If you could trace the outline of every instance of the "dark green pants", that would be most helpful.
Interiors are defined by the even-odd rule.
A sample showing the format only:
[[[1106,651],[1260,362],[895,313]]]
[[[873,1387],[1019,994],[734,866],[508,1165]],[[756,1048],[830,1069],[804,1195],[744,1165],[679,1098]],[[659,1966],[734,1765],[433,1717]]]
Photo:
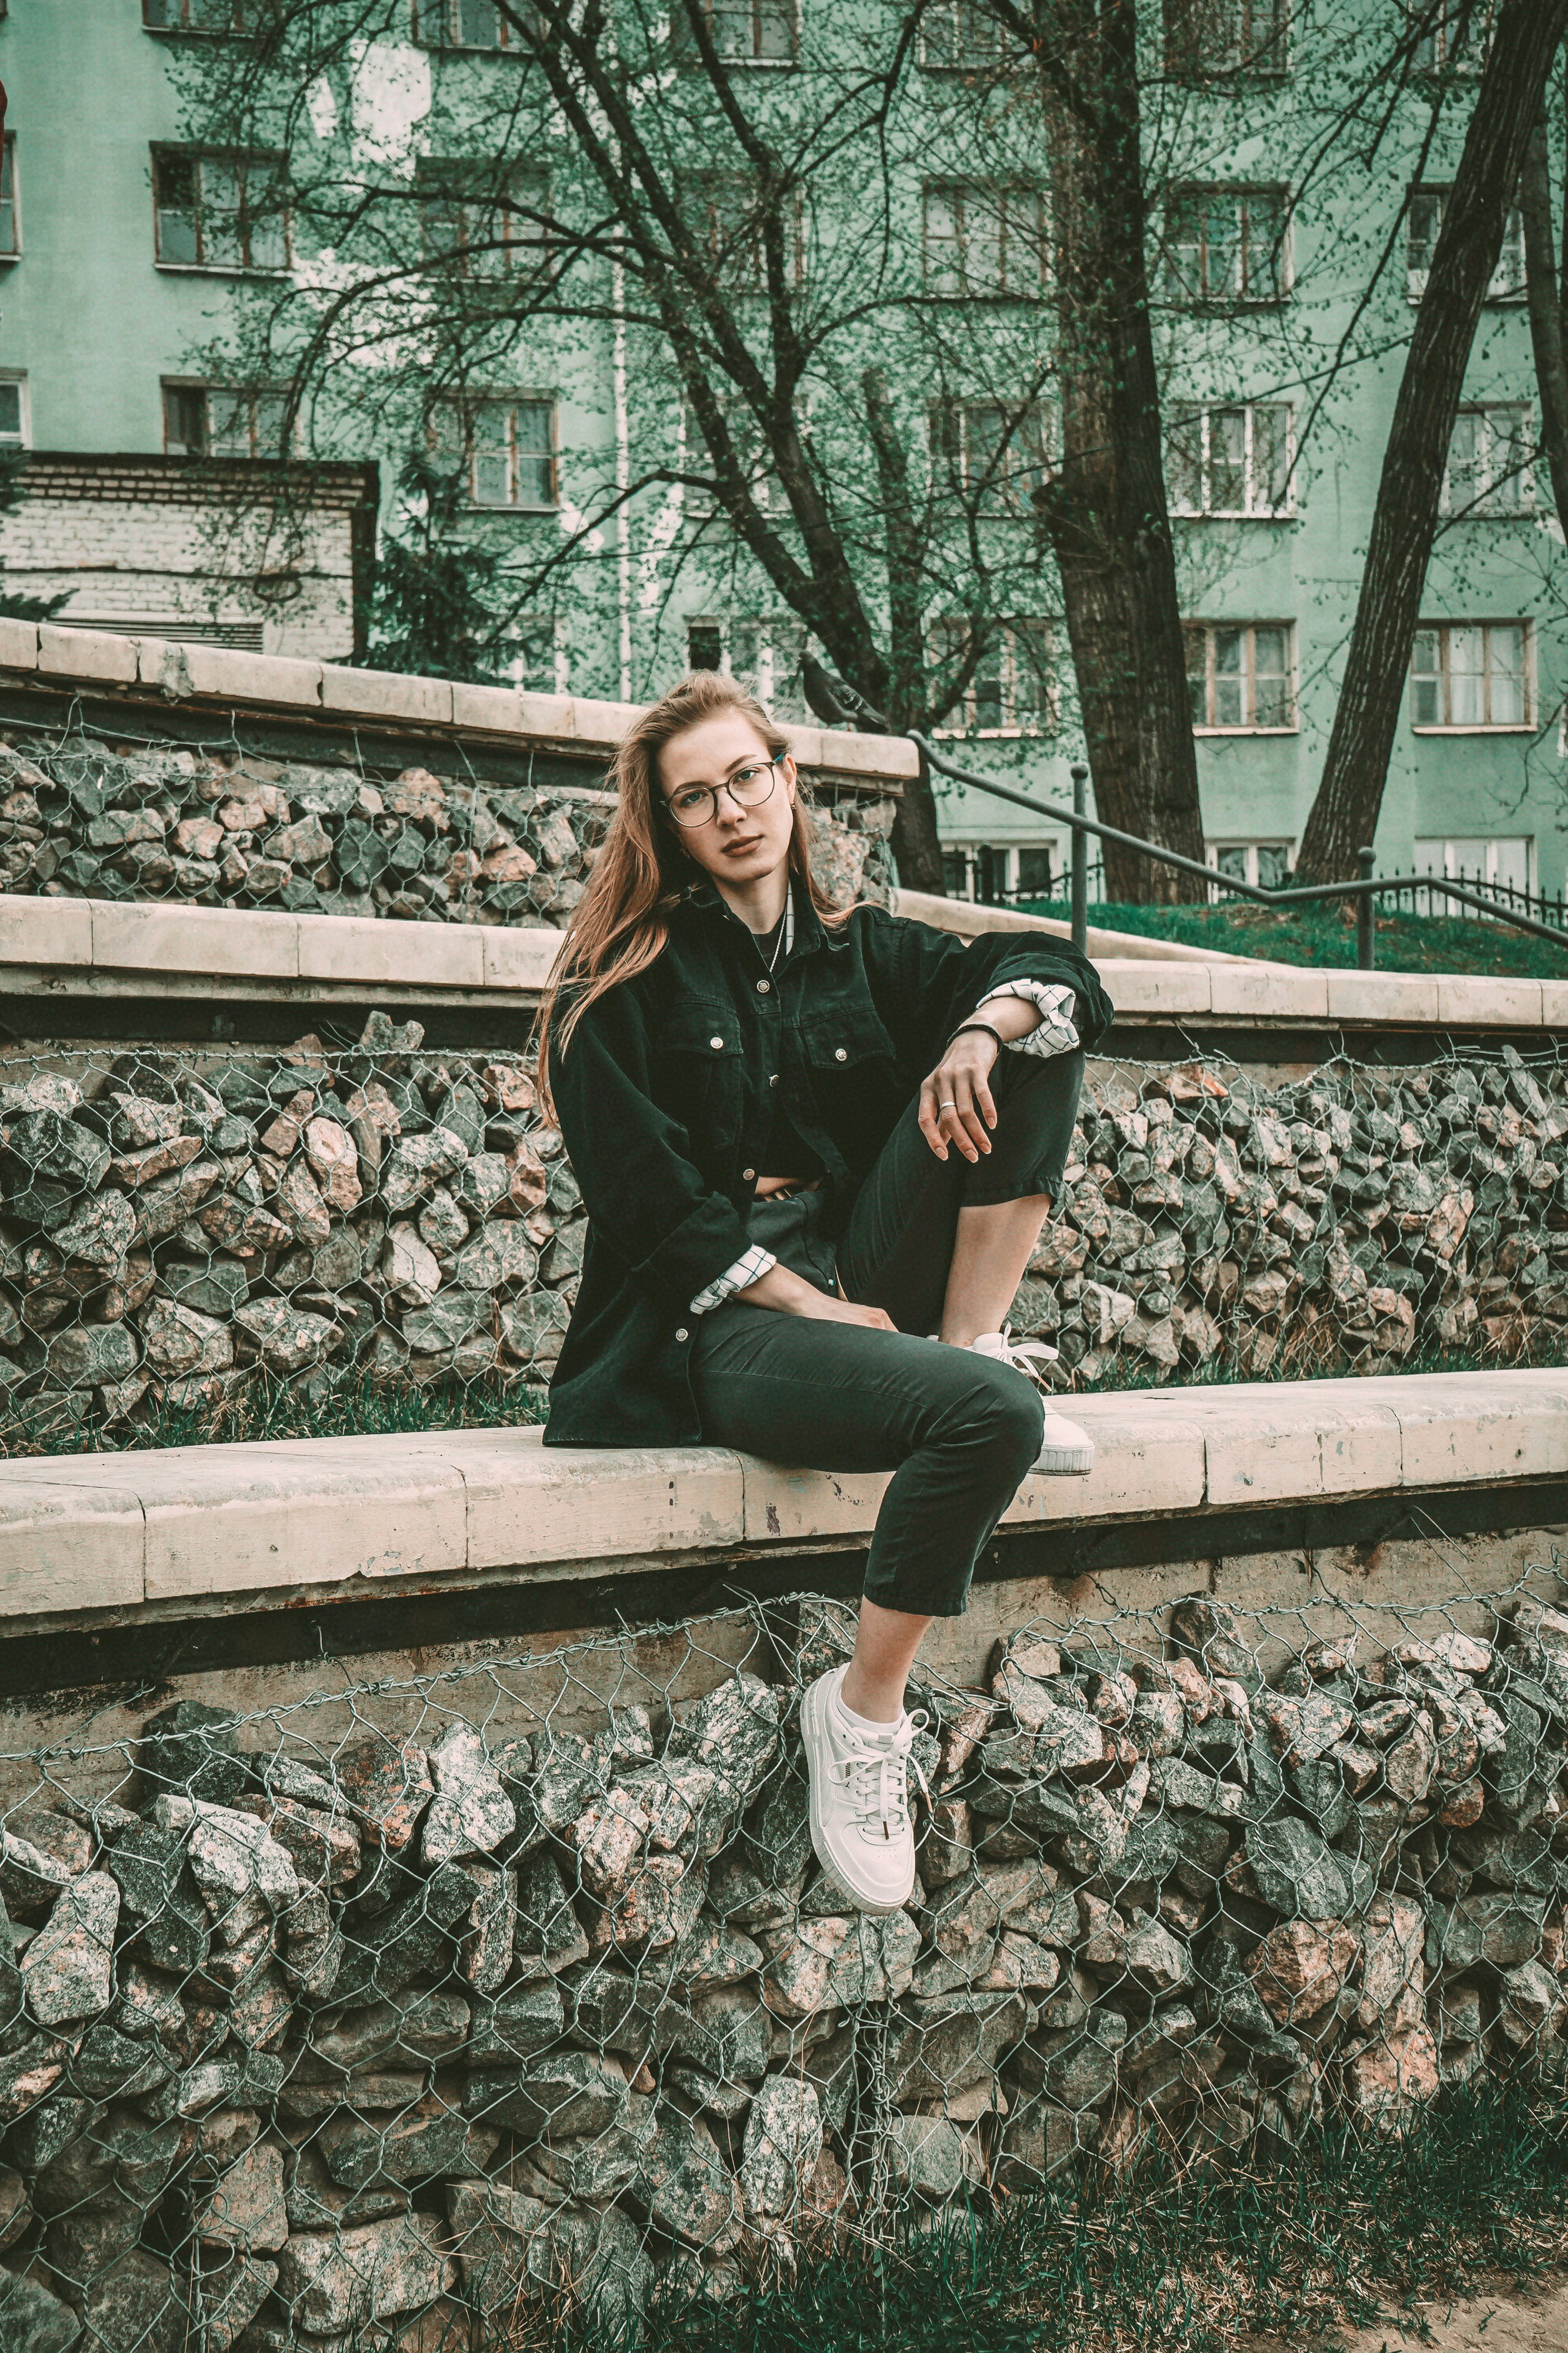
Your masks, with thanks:
[[[825,1195],[812,1191],[755,1205],[749,1236],[821,1289],[885,1309],[899,1328],[893,1333],[793,1315],[732,1300],[700,1318],[691,1353],[691,1377],[705,1440],[793,1466],[845,1471],[893,1471],[872,1538],[864,1590],[889,1609],[946,1617],[963,1613],[975,1560],[1040,1449],[1042,1402],[1027,1377],[1005,1366],[925,1337],[938,1326],[961,1208],[1058,1192],[1082,1078],[1082,1054],[1042,1059],[1004,1052],[991,1073],[998,1116],[990,1155],[972,1165],[952,1150],[945,1164],[932,1155],[916,1123],[918,1104],[909,1106],[862,1187],[837,1243],[825,1231]]]

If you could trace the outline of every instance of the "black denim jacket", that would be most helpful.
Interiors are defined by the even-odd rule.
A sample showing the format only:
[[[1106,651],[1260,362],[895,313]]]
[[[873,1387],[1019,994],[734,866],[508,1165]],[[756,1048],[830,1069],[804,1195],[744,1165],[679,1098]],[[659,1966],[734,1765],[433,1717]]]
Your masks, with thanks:
[[[667,949],[644,974],[606,992],[586,1013],[552,1073],[560,1125],[589,1216],[578,1299],[552,1383],[547,1445],[694,1443],[701,1435],[689,1377],[692,1300],[745,1252],[750,1208],[776,1100],[827,1168],[828,1230],[841,1230],[860,1183],[953,1030],[998,985],[1017,977],[1065,983],[1077,992],[1076,1029],[1091,1052],[1109,1029],[1113,1010],[1090,964],[1047,933],[997,932],[971,942],[873,907],[858,907],[841,926],[826,926],[798,892],[794,954],[770,978],[751,936],[709,883],[693,888],[675,912]]]

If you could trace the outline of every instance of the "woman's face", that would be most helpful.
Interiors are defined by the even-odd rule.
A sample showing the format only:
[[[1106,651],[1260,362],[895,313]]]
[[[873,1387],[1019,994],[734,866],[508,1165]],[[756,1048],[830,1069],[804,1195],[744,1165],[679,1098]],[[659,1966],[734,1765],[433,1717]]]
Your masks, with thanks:
[[[737,887],[755,883],[786,861],[792,833],[797,773],[793,758],[786,754],[769,770],[770,751],[752,722],[737,710],[719,713],[687,729],[666,744],[658,757],[656,786],[667,804],[666,819],[682,849],[713,879]],[[724,786],[749,774],[760,786],[771,772],[773,782],[769,797],[753,806],[742,806],[725,789],[706,804],[700,803],[703,822],[676,827],[667,809],[673,797],[691,795],[698,787]]]

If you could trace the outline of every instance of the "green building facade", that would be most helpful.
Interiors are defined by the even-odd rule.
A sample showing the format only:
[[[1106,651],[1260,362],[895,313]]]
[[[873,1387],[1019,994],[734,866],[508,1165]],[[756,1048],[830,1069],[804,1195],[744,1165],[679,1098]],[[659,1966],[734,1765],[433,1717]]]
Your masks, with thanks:
[[[1206,836],[1217,863],[1255,881],[1283,879],[1316,788],[1412,313],[1461,142],[1473,78],[1437,23],[1389,81],[1373,69],[1392,12],[1363,0],[1282,14],[1286,0],[1208,0],[1199,16],[1151,18],[1145,110],[1153,283]],[[124,525],[85,493],[59,515],[22,502],[0,525],[8,585],[68,595],[62,617],[168,625],[281,650],[351,651],[347,598],[310,586],[342,565],[306,563],[291,605],[266,594],[267,561],[222,555],[210,522],[212,460],[265,463],[278,449],[279,400],[223,353],[268,305],[344,266],[316,207],[264,202],[259,159],[203,143],[203,89],[243,38],[243,0],[15,0],[0,28],[0,69],[10,100],[0,234],[0,446],[158,464],[167,508],[185,478],[210,487],[143,569],[188,575],[190,592],[149,610]],[[375,361],[335,406],[330,381],[298,425],[317,457],[378,469],[384,522],[401,529],[397,486],[417,415],[459,475],[472,542],[505,570],[569,543],[576,553],[512,632],[514,674],[531,687],[634,700],[656,691],[690,659],[734,669],[790,712],[807,634],[690,485],[659,480],[617,503],[616,489],[685,465],[692,432],[644,328],[615,321],[619,280],[606,262],[605,315],[531,324],[510,351],[489,340],[479,398],[425,400],[418,349]],[[1531,891],[1563,890],[1563,545],[1535,444],[1537,407],[1515,215],[1474,349],[1376,848],[1383,871],[1464,871]],[[970,397],[931,406],[929,464],[973,465],[987,427],[984,369],[1020,372],[1050,347],[1047,181],[1029,107],[973,90],[984,30],[964,0],[933,0],[901,88],[889,208],[912,287],[951,348],[972,304],[984,365]],[[364,156],[429,199],[461,237],[452,156],[481,160],[510,82],[528,73],[490,0],[388,0],[383,31],[293,105],[289,150],[264,165],[303,188],[328,155]],[[1021,491],[987,527],[994,627],[982,669],[944,723],[957,758],[1063,801],[1079,746],[1060,606],[1026,512],[1029,470],[1050,463],[1048,387],[1008,461]],[[779,122],[812,109],[853,51],[858,19],[837,11],[817,41],[813,0],[718,0],[710,21],[738,79]],[[1064,871],[1065,829],[973,792],[942,800],[952,887],[987,896],[1050,889]],[[835,234],[858,202],[849,179],[824,172],[797,267],[832,274]],[[925,621],[933,660],[963,628],[962,565]],[[1361,76],[1388,100],[1380,129],[1365,104],[1331,146],[1322,130]],[[544,247],[521,197],[512,268],[537,268]],[[532,100],[540,171],[559,169],[560,126]],[[906,343],[899,364],[918,379],[921,347]]]

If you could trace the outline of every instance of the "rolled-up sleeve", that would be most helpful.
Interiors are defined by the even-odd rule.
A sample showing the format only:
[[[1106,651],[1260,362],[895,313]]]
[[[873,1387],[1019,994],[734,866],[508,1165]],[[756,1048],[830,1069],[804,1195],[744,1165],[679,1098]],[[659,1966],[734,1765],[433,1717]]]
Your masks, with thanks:
[[[745,1219],[726,1195],[710,1185],[696,1164],[686,1130],[652,1099],[646,1021],[630,990],[621,987],[596,1000],[579,1021],[563,1053],[552,1057],[552,1087],[561,1130],[592,1226],[648,1290],[679,1314],[744,1257],[749,1246]]]
[[[1023,1037],[1005,1041],[1009,1050],[1041,1058],[1074,1051],[1081,1043],[1075,1022],[1076,991],[1064,985],[1033,978],[1011,980],[989,993],[976,1008],[976,1018],[984,1018],[986,1008],[1003,998],[1016,998],[1033,1003],[1041,1018],[1036,1029]]]

